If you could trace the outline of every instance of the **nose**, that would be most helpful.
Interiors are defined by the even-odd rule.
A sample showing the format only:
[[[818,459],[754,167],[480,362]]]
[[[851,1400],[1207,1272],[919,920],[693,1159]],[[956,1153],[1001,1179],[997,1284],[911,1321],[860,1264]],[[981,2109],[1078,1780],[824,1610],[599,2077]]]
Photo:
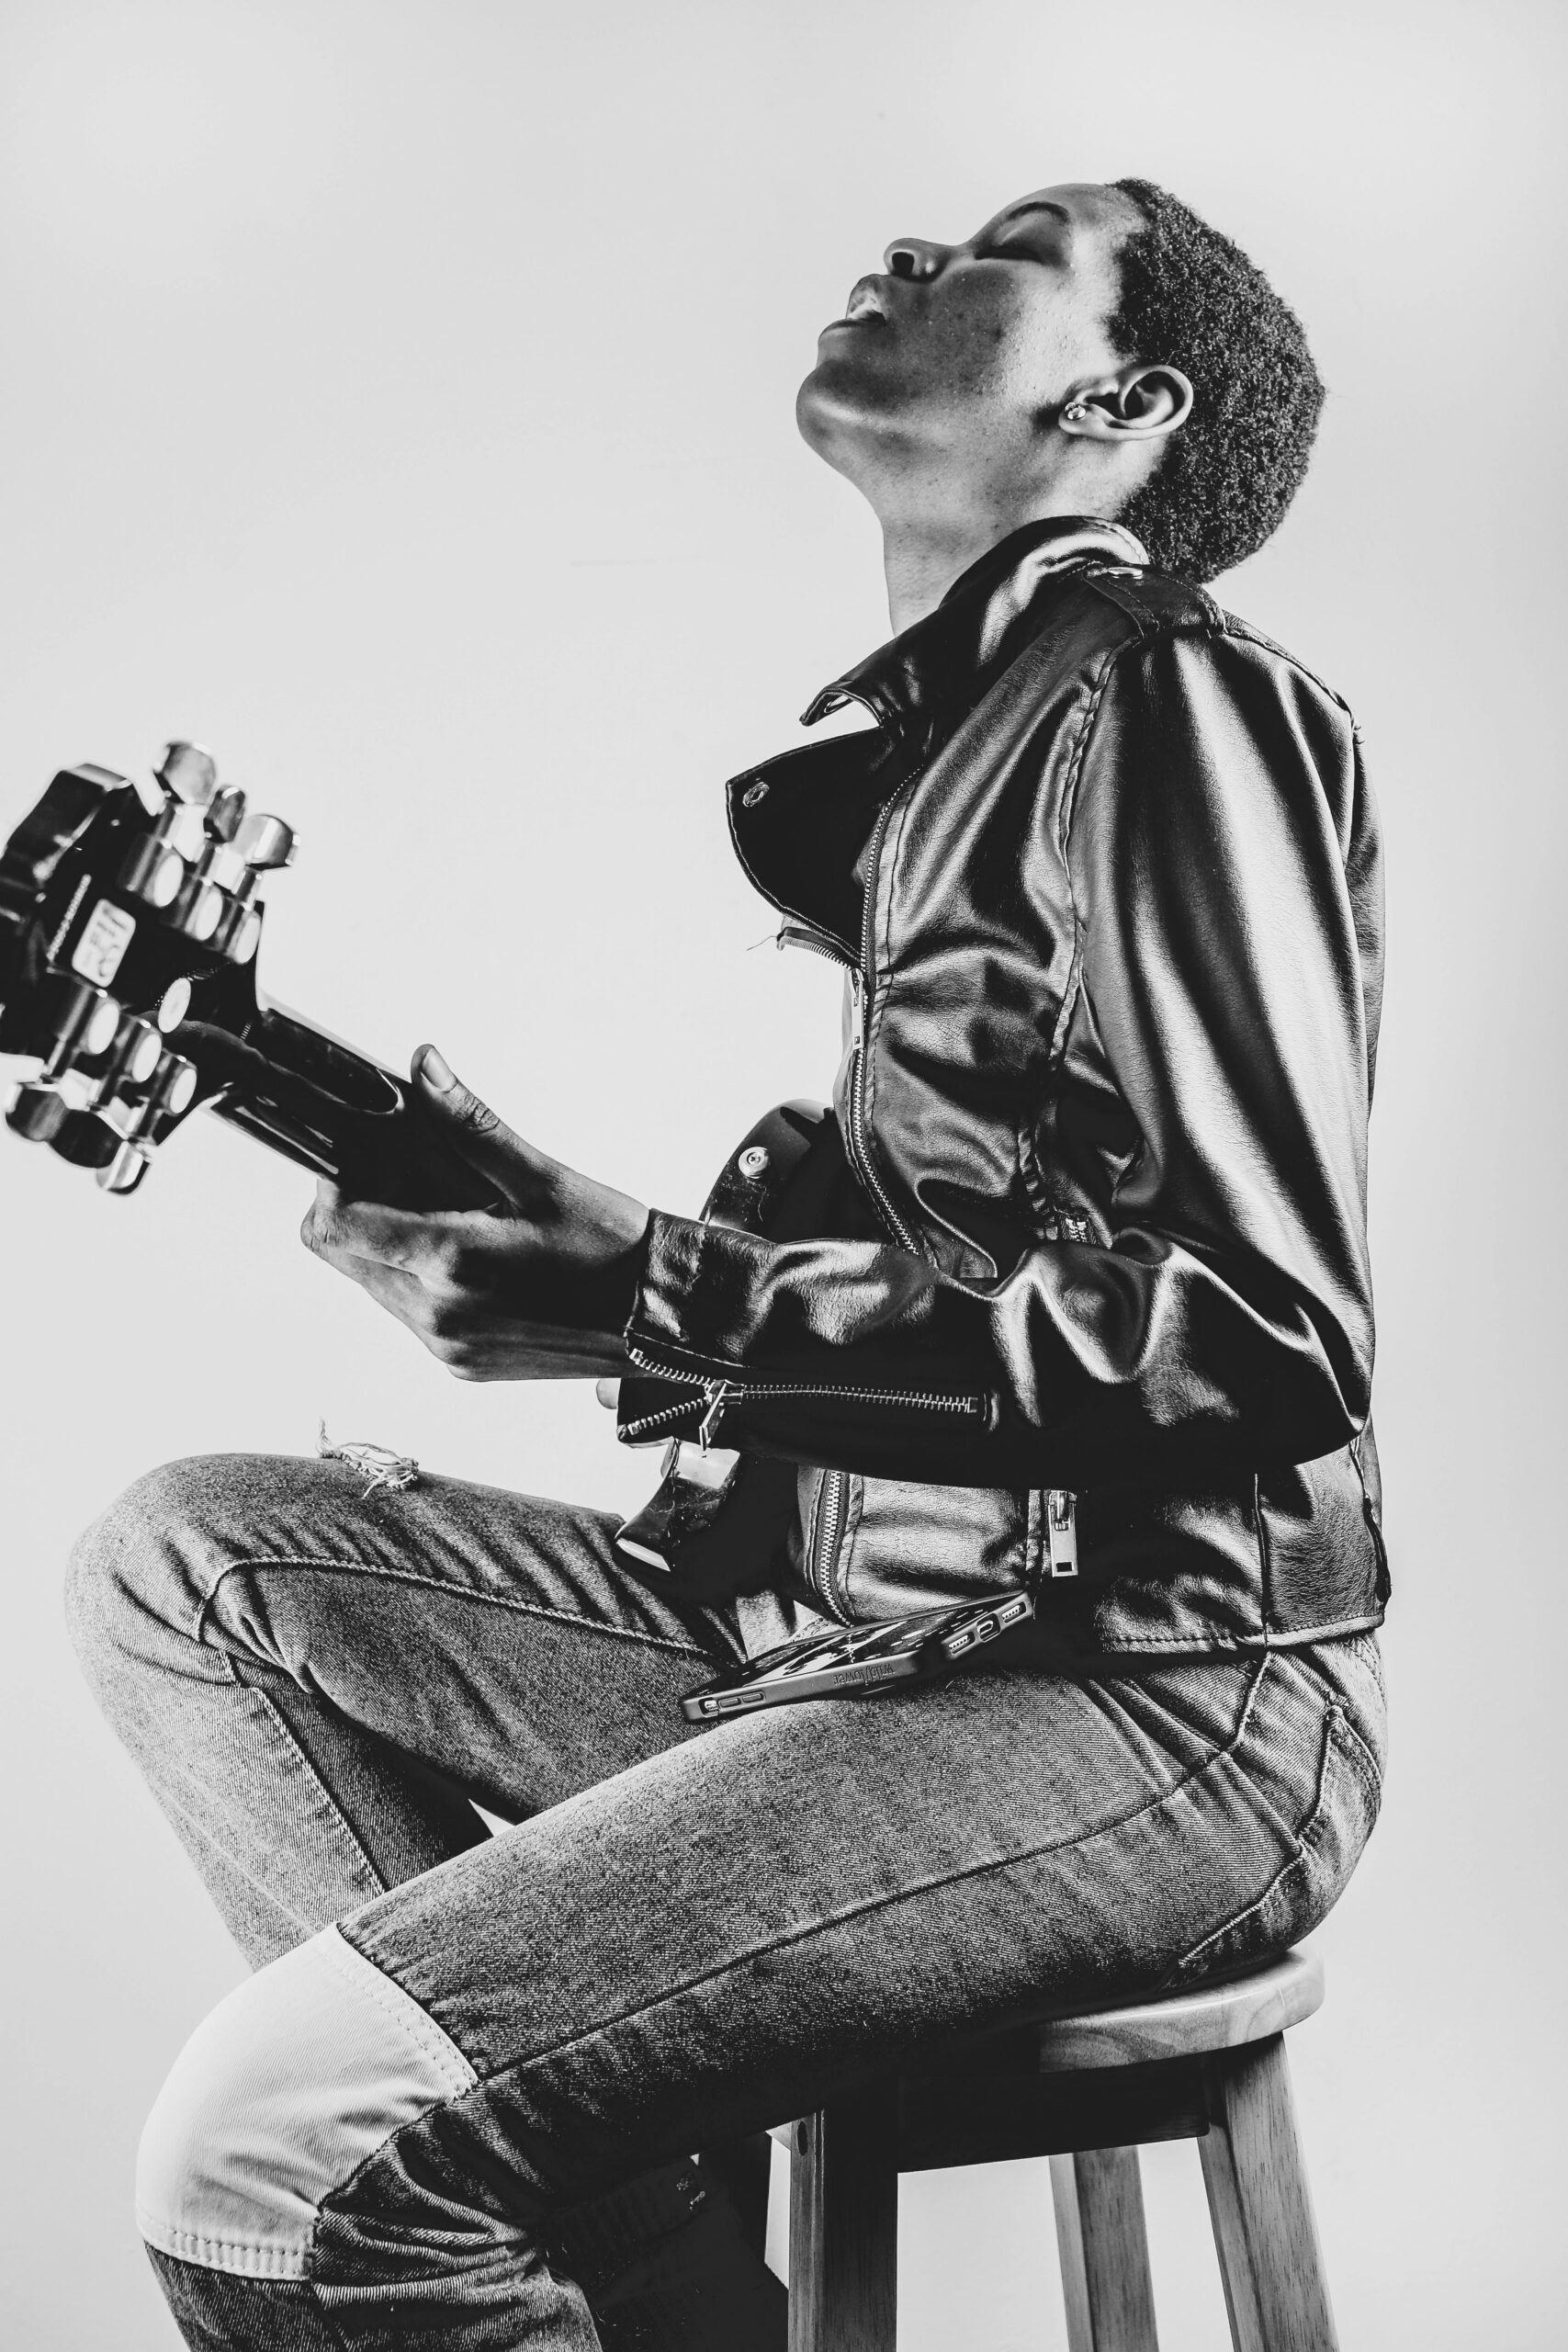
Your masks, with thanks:
[[[902,238],[889,244],[884,252],[885,267],[889,275],[912,280],[925,280],[934,277],[942,269],[952,249],[947,246],[919,238]]]

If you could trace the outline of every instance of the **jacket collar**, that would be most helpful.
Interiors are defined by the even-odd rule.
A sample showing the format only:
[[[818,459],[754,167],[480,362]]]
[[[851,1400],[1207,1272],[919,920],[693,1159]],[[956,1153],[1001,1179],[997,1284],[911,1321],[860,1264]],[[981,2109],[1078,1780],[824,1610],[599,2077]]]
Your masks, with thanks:
[[[959,697],[973,700],[987,674],[1007,666],[1029,634],[1030,611],[1046,580],[1069,569],[1146,567],[1150,558],[1133,534],[1112,522],[1080,515],[1038,520],[1010,534],[960,576],[935,610],[818,692],[802,717],[808,727],[852,699],[863,704],[896,737],[929,732],[944,707]]]

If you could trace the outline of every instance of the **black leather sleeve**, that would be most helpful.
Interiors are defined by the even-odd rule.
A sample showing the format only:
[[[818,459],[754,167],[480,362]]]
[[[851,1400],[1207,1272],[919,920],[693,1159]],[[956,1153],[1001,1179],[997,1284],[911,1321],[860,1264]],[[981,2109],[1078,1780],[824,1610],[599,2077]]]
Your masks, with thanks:
[[[1094,1064],[1125,1105],[1135,1142],[1112,1172],[1092,1240],[1036,1240],[998,1280],[961,1281],[902,1249],[862,1240],[767,1241],[658,1215],[627,1340],[648,1368],[728,1387],[710,1425],[717,1441],[876,1476],[945,1483],[1081,1487],[1111,1476],[1192,1485],[1209,1474],[1323,1456],[1355,1435],[1369,1410],[1373,1328],[1365,1231],[1365,1147],[1378,976],[1367,967],[1378,881],[1375,835],[1355,737],[1342,707],[1285,657],[1245,636],[1194,630],[1160,633],[1111,659],[1087,704],[1070,797],[1043,778],[1040,819],[1065,849],[1078,945],[1052,1084],[1070,1085],[1074,1063]]]

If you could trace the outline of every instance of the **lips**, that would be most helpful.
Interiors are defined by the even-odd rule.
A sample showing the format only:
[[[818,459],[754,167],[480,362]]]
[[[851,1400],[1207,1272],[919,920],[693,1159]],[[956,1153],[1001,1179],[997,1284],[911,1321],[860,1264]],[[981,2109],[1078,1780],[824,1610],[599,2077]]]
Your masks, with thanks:
[[[871,274],[860,279],[852,289],[843,317],[830,322],[830,328],[877,325],[886,326],[890,322],[883,279]]]

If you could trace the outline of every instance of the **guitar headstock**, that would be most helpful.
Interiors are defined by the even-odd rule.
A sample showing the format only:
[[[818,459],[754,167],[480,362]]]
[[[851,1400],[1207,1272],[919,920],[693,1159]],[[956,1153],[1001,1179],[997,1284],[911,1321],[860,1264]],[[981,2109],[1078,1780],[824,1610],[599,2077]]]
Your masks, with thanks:
[[[178,1046],[177,1031],[188,1020],[242,1037],[257,1014],[254,967],[265,912],[256,890],[263,875],[292,862],[295,836],[279,818],[249,809],[243,791],[220,785],[212,755],[195,743],[170,742],[150,780],[130,779],[89,763],[60,771],[0,855],[0,1052],[31,1058],[40,1067],[17,1088],[6,1117],[11,1130],[97,1172],[99,1185],[117,1193],[134,1190],[157,1147],[213,1086]]]

